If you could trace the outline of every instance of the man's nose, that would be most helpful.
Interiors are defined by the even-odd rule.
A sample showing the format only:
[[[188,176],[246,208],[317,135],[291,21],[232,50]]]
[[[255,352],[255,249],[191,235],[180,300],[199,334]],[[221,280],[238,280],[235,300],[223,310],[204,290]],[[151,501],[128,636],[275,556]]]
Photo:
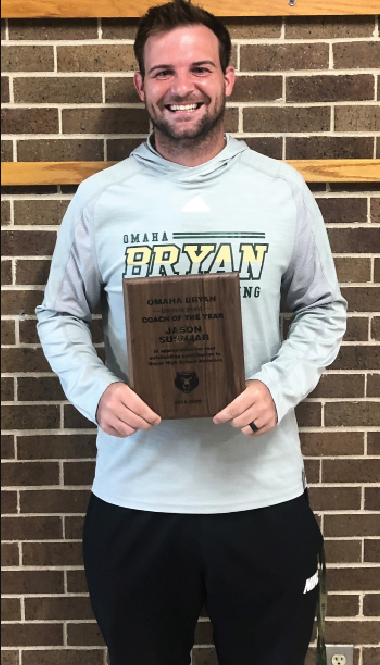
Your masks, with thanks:
[[[177,72],[177,73],[172,84],[172,92],[179,97],[183,98],[185,97],[194,90],[194,83],[190,72]]]

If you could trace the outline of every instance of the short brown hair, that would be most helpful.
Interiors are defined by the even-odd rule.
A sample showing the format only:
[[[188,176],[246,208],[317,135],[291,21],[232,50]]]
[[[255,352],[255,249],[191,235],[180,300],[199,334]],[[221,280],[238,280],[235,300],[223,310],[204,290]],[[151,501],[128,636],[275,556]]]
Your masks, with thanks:
[[[139,64],[141,75],[145,76],[144,61],[144,49],[147,39],[151,36],[158,33],[169,31],[181,26],[192,25],[203,25],[213,31],[217,38],[219,43],[219,55],[221,68],[224,74],[230,61],[231,49],[231,40],[227,29],[219,19],[212,14],[186,0],[174,0],[165,4],[151,7],[140,20],[138,31],[134,43],[134,52]]]

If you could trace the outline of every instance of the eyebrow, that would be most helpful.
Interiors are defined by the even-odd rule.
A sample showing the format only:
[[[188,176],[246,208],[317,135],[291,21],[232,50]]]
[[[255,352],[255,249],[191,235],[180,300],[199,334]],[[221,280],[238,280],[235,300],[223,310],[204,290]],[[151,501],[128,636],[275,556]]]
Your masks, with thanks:
[[[169,64],[159,64],[161,65],[156,65],[149,70],[149,74],[151,74],[154,70],[159,69],[168,69],[173,68],[173,65]],[[207,64],[211,65],[215,67],[216,67],[215,63],[213,61],[205,60],[203,61],[194,62],[190,65],[193,67],[194,66],[199,66]]]

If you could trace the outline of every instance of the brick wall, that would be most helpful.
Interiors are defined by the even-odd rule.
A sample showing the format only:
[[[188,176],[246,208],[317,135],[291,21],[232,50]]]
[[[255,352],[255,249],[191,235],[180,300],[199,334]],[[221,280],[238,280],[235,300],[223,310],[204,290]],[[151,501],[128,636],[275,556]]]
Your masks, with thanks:
[[[95,454],[95,430],[65,399],[58,381],[45,361],[36,335],[34,308],[41,300],[58,227],[75,187],[5,188],[2,205],[3,223],[2,388],[3,410],[3,463],[4,665],[105,665],[106,651],[91,611],[81,561],[81,528],[91,486]],[[380,439],[379,434],[380,338],[379,291],[380,267],[380,185],[325,184],[312,187],[324,215],[344,296],[349,302],[348,329],[340,354],[308,399],[297,410],[312,502],[327,540],[329,600],[327,642],[355,644],[355,665],[374,665],[379,662],[380,576]],[[379,62],[380,42],[376,17],[341,17],[324,19],[229,19],[233,43],[233,61],[239,73],[236,87],[227,111],[227,131],[244,138],[250,146],[277,159],[380,158]],[[148,119],[132,87],[134,20],[33,20],[11,20],[3,25],[3,159],[8,161],[115,160],[124,159],[148,132]],[[197,628],[192,665],[215,664],[210,622],[202,616]],[[101,346],[101,322],[96,317],[93,326],[94,346]],[[313,662],[313,644],[307,662]],[[288,317],[282,316],[286,333]]]

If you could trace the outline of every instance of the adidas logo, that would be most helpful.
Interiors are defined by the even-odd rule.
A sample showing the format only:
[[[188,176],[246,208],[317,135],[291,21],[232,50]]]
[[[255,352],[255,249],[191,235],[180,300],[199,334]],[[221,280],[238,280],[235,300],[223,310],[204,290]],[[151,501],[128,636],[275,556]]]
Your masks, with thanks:
[[[207,206],[201,196],[197,195],[187,203],[182,209],[183,212],[207,212],[211,210],[209,206]]]

